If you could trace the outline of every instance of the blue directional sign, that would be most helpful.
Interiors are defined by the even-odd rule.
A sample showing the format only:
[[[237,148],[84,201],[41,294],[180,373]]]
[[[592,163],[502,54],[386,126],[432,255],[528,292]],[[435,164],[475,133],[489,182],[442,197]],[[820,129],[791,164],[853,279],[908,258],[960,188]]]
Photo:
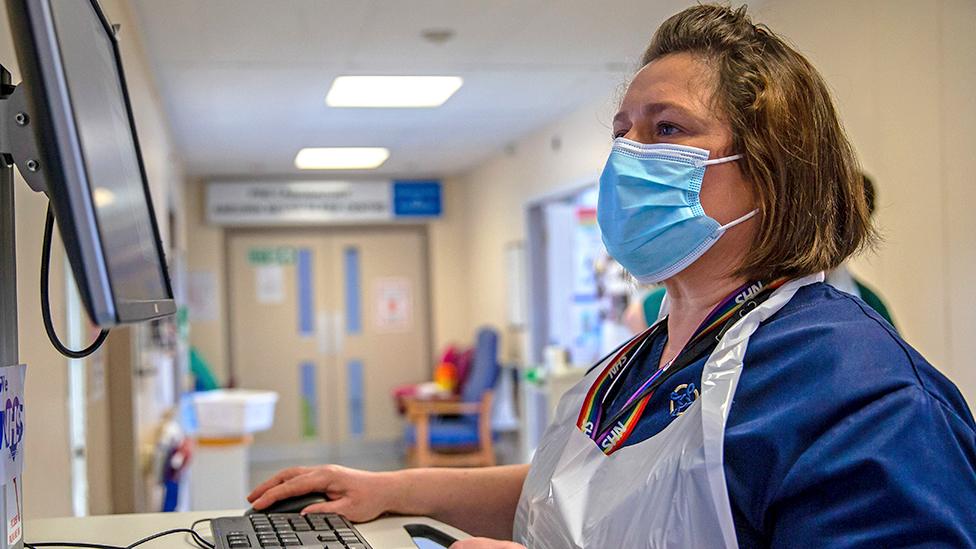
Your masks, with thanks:
[[[442,213],[442,202],[441,183],[437,180],[414,181],[402,180],[393,182],[393,204],[395,217],[439,217]]]

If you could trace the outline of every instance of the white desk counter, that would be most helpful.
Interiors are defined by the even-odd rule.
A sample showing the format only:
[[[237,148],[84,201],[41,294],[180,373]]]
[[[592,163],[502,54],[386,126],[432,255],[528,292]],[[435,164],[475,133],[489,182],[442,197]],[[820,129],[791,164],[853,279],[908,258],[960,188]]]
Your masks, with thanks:
[[[179,513],[163,513],[95,516],[76,518],[29,519],[25,523],[25,540],[31,543],[46,542],[76,542],[99,543],[125,546],[154,533],[175,528],[188,528],[195,520],[225,516],[241,515],[242,510]],[[458,539],[470,537],[462,531],[426,517],[386,517],[367,523],[357,524],[356,527],[373,549],[417,549],[403,526],[407,524],[426,524]],[[139,546],[139,548],[182,548],[197,547],[190,540],[188,534],[172,534]],[[197,529],[207,540],[211,539],[208,524],[200,524]]]

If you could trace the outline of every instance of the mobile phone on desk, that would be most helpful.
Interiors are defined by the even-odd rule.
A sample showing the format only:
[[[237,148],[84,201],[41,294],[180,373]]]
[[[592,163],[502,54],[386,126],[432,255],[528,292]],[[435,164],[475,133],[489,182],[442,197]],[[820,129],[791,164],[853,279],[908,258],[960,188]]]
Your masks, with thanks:
[[[408,524],[403,526],[418,549],[446,549],[457,541],[455,538],[431,526],[423,524]]]

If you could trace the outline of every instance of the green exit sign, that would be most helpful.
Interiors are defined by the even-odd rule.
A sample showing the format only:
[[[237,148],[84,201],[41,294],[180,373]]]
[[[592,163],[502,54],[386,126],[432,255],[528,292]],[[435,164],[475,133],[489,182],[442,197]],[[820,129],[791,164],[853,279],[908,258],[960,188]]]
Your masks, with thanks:
[[[251,265],[289,265],[295,263],[296,249],[292,247],[269,247],[267,248],[251,248],[248,252],[248,260]]]

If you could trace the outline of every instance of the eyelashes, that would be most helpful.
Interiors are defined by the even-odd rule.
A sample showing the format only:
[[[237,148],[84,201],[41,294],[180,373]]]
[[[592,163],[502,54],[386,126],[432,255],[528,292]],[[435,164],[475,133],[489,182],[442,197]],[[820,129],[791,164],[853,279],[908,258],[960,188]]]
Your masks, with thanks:
[[[668,137],[672,136],[681,131],[681,128],[673,124],[666,122],[661,122],[656,127],[656,135],[663,137]]]
[[[681,127],[669,122],[660,122],[655,127],[654,136],[656,137],[665,138],[672,137],[684,132]],[[612,134],[612,140],[626,136],[630,129],[620,129]]]

